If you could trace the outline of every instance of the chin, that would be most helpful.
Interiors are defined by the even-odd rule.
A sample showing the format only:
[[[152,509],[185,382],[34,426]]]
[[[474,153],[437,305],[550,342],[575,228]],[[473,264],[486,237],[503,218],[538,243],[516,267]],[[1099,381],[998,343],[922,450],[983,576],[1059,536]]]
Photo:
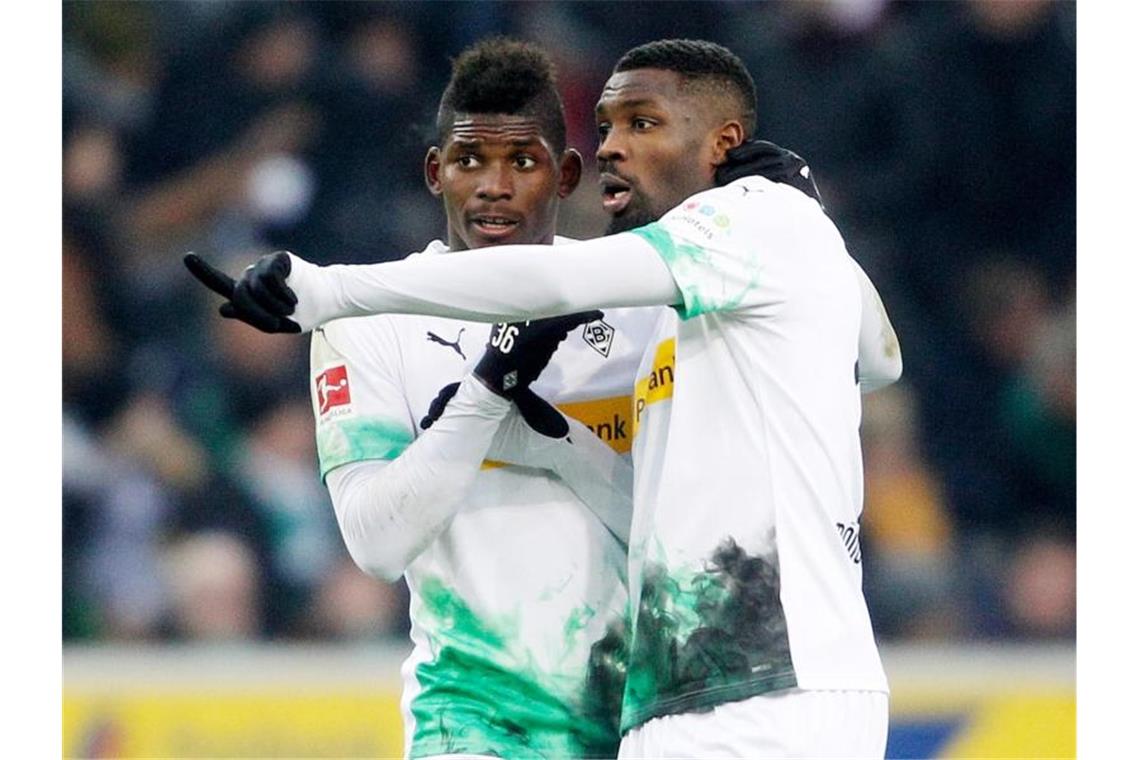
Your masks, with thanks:
[[[612,217],[606,231],[605,235],[611,235],[631,230],[645,225],[657,220],[658,217],[646,211],[642,210],[627,209],[626,213]]]

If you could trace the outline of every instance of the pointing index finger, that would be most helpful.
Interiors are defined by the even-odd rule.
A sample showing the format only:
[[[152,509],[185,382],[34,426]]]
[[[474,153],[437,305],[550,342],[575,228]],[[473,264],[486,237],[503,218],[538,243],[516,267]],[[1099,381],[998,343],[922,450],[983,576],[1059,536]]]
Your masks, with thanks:
[[[192,275],[208,288],[214,292],[228,299],[232,298],[236,284],[234,279],[210,265],[196,254],[190,252],[185,255],[183,259],[185,265]]]

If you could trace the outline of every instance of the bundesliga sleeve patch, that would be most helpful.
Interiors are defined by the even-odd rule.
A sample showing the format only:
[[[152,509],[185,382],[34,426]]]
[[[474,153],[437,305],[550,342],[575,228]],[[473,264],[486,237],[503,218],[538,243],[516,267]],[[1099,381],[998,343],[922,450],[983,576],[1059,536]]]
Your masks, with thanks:
[[[320,416],[324,415],[334,408],[340,406],[346,406],[351,403],[351,398],[346,365],[340,365],[329,368],[318,375],[315,382]]]

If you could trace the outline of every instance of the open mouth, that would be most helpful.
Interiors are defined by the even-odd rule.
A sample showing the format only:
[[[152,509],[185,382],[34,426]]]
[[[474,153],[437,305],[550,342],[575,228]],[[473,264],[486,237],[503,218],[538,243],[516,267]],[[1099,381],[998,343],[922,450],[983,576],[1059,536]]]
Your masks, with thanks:
[[[494,215],[479,215],[471,217],[470,222],[477,232],[487,237],[495,238],[510,235],[519,225],[519,220],[507,217]]]
[[[611,215],[619,214],[625,209],[632,197],[631,184],[611,174],[602,174],[598,180],[602,190],[602,203],[604,211]]]

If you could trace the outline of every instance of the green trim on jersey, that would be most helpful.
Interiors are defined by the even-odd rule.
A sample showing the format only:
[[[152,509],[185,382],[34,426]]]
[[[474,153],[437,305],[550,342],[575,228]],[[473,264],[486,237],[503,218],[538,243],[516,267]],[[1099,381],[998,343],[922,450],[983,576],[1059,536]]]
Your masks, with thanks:
[[[657,716],[711,709],[715,705],[798,685],[790,653],[785,615],[780,600],[779,568],[775,560],[747,554],[730,538],[715,551],[703,570],[671,572],[661,563],[645,563],[620,729],[624,732]]]
[[[721,311],[728,311],[738,308],[757,283],[757,270],[753,267],[748,273],[748,282],[736,283],[721,272],[718,260],[725,256],[685,240],[677,240],[660,220],[630,231],[651,244],[666,263],[682,295],[683,305],[673,306],[680,318],[686,320],[705,314]]]
[[[608,655],[613,641],[610,635],[592,647],[585,694],[575,695],[581,704],[575,706],[558,696],[557,679],[512,655],[510,642],[517,637],[517,625],[508,619],[492,623],[482,619],[457,595],[436,578],[422,583],[420,590],[426,629],[440,632],[433,639],[434,659],[416,666],[416,677],[421,689],[409,706],[416,723],[409,756],[416,758],[442,754],[482,754],[514,758],[615,758],[620,739],[617,722],[624,669],[611,667],[617,659]],[[568,640],[577,626],[573,619],[566,626]]]
[[[317,429],[317,447],[321,478],[324,479],[329,471],[343,464],[366,460],[394,460],[414,441],[414,434],[402,423],[388,419],[372,417],[324,421],[319,423]]]

